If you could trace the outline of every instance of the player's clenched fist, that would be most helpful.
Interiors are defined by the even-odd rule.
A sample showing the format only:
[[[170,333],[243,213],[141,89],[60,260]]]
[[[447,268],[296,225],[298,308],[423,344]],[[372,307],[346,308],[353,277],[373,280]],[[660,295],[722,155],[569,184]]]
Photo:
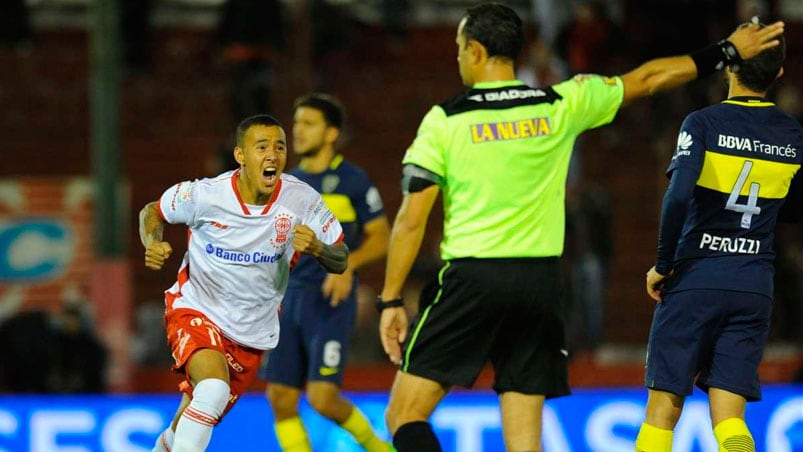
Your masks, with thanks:
[[[153,270],[160,270],[165,262],[172,253],[172,249],[169,243],[165,242],[154,241],[145,249],[145,266]]]
[[[323,246],[322,242],[318,240],[313,230],[307,226],[299,224],[295,226],[294,231],[293,248],[298,252],[315,256],[319,255]]]

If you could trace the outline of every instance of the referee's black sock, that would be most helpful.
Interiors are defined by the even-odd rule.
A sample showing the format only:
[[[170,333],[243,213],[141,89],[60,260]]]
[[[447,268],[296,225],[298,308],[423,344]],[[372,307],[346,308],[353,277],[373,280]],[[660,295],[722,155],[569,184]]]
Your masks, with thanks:
[[[393,444],[398,452],[441,452],[442,450],[437,438],[430,424],[424,421],[417,421],[404,424],[399,428],[393,436]]]

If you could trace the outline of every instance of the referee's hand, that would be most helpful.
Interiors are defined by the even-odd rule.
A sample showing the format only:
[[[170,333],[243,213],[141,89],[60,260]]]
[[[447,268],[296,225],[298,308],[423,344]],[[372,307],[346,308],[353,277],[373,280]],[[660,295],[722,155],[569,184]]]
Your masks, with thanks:
[[[392,307],[382,310],[380,321],[380,337],[382,344],[384,350],[389,357],[390,361],[398,365],[401,360],[401,348],[400,344],[406,340],[408,321],[406,312],[404,307]]]
[[[778,21],[763,28],[754,23],[746,23],[741,25],[727,38],[736,48],[741,58],[745,60],[749,59],[768,49],[776,47],[781,43],[778,37],[782,35],[784,31],[784,22]]]

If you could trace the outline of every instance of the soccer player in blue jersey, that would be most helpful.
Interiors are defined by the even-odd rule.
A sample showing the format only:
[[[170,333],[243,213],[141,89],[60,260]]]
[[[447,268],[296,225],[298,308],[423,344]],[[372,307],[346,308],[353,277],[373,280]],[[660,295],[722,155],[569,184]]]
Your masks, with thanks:
[[[275,429],[279,445],[286,451],[309,451],[311,445],[297,410],[302,391],[306,383],[307,400],[316,411],[345,429],[369,452],[382,452],[392,449],[388,443],[378,438],[363,413],[341,395],[340,386],[342,382],[349,338],[356,314],[357,270],[386,256],[390,229],[378,190],[363,170],[343,159],[343,155],[336,152],[335,145],[343,129],[345,112],[340,103],[329,95],[313,93],[297,99],[294,106],[293,150],[300,158],[299,166],[289,173],[315,188],[343,227],[346,243],[351,251],[346,271],[342,275],[328,273],[319,268],[315,261],[302,256],[291,273],[280,319],[281,339],[277,348],[272,350],[260,375],[269,383],[265,392],[275,416]]]
[[[800,200],[801,180],[799,169],[803,160],[803,131],[799,123],[764,98],[769,87],[781,74],[786,49],[782,41],[780,46],[764,51],[754,58],[725,69],[729,88],[727,100],[689,114],[683,122],[675,151],[667,171],[670,182],[663,200],[656,265],[647,272],[646,286],[649,296],[657,301],[649,340],[645,383],[649,393],[645,420],[638,434],[636,450],[642,452],[671,452],[673,429],[680,417],[685,397],[690,394],[694,383],[708,393],[713,430],[721,451],[755,451],[755,445],[744,419],[746,402],[760,400],[761,394],[757,371],[768,334],[773,290],[774,261],[773,240],[775,227],[785,201]],[[803,207],[799,204],[787,206],[791,212],[799,212]]]

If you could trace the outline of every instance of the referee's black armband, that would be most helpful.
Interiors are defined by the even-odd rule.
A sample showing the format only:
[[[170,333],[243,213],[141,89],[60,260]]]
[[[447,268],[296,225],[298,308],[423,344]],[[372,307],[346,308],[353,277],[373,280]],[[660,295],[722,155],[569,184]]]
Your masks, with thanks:
[[[404,164],[401,185],[402,191],[404,195],[421,191],[432,185],[441,185],[442,177],[424,168],[414,164]]]
[[[743,61],[736,48],[730,41],[724,40],[720,41],[690,54],[697,68],[697,78],[702,78],[723,69],[727,66],[731,66],[732,70],[738,71],[738,65]]]

